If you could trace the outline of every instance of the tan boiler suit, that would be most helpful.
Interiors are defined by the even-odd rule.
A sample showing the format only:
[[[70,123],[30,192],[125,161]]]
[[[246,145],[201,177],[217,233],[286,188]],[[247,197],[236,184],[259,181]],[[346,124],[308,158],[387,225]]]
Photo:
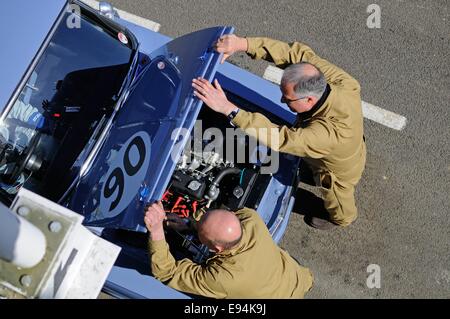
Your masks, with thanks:
[[[314,65],[323,72],[331,89],[330,94],[321,107],[312,114],[306,126],[290,128],[273,124],[264,115],[257,113],[252,113],[241,110],[234,119],[233,123],[268,146],[278,151],[303,157],[312,169],[317,185],[321,187],[324,198],[325,207],[329,213],[331,221],[342,226],[346,226],[352,223],[357,217],[357,211],[354,195],[355,187],[360,179],[365,166],[366,154],[366,147],[363,138],[363,119],[359,83],[343,70],[316,55],[309,46],[297,42],[290,44],[266,38],[248,38],[248,55],[255,59],[264,59],[271,62],[282,68],[300,62],[308,62]],[[273,144],[270,132],[271,127],[278,132],[279,137]],[[259,135],[258,128],[268,128]]]
[[[166,240],[156,241],[149,241],[152,274],[157,279],[165,283],[172,288],[188,293],[207,297],[220,298],[303,298],[305,293],[309,291],[313,284],[313,277],[309,269],[301,266],[286,252],[276,245],[263,221],[256,211],[246,208],[235,213],[242,223],[243,232],[242,239],[236,247],[218,254],[207,260],[206,265],[199,265],[186,258],[176,262],[169,250]]]

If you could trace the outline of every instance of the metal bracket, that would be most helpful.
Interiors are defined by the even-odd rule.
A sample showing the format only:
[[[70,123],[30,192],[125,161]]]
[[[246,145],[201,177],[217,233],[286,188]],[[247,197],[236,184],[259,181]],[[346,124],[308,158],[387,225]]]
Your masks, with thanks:
[[[23,188],[19,192],[10,208],[13,213],[23,212],[20,217],[25,219],[34,225],[45,235],[47,245],[44,257],[36,266],[24,269],[6,261],[0,259],[0,297],[11,298],[21,297],[26,298],[97,298],[104,283],[120,251],[120,247],[112,244],[96,236],[81,224],[84,218],[80,215]]]

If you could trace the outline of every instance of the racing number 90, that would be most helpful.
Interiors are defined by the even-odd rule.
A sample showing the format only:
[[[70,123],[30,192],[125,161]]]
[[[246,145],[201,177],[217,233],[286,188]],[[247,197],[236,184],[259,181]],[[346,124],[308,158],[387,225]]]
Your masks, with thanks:
[[[123,165],[126,175],[132,177],[139,171],[143,164],[145,159],[146,149],[145,144],[143,140],[140,136],[136,136],[129,144],[124,154],[123,161]],[[125,183],[125,176],[123,171],[121,167],[116,167],[111,173],[107,179],[104,189],[104,194],[103,194],[106,199],[110,197],[118,190],[116,197],[109,207],[109,211],[114,210],[120,202],[123,195]],[[135,165],[131,162],[130,155],[130,151],[133,146],[137,147],[139,159]],[[110,184],[114,178],[113,185]]]

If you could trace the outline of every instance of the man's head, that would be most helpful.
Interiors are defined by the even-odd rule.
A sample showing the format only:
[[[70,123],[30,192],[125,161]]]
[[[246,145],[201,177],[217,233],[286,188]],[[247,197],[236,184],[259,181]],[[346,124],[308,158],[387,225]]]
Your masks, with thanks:
[[[242,226],[239,220],[234,213],[226,210],[217,209],[209,211],[203,216],[198,225],[198,234],[200,241],[210,249],[218,253],[232,248],[240,242],[242,235]]]
[[[282,97],[281,102],[286,103],[293,112],[302,113],[311,110],[325,92],[327,83],[324,74],[312,64],[306,62],[302,62],[297,64],[294,64],[285,69],[281,82]]]

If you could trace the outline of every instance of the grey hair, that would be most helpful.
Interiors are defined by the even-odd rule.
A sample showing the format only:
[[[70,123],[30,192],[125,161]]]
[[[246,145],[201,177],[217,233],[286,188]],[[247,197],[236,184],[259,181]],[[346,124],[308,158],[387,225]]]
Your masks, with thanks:
[[[310,96],[314,96],[320,99],[325,91],[326,89],[327,83],[324,75],[318,68],[311,64],[306,62],[301,62],[290,66],[285,69],[281,82],[282,86],[289,83],[295,83],[294,90],[298,97]],[[305,69],[307,65],[312,65],[317,72],[311,75],[310,72],[306,72]]]

